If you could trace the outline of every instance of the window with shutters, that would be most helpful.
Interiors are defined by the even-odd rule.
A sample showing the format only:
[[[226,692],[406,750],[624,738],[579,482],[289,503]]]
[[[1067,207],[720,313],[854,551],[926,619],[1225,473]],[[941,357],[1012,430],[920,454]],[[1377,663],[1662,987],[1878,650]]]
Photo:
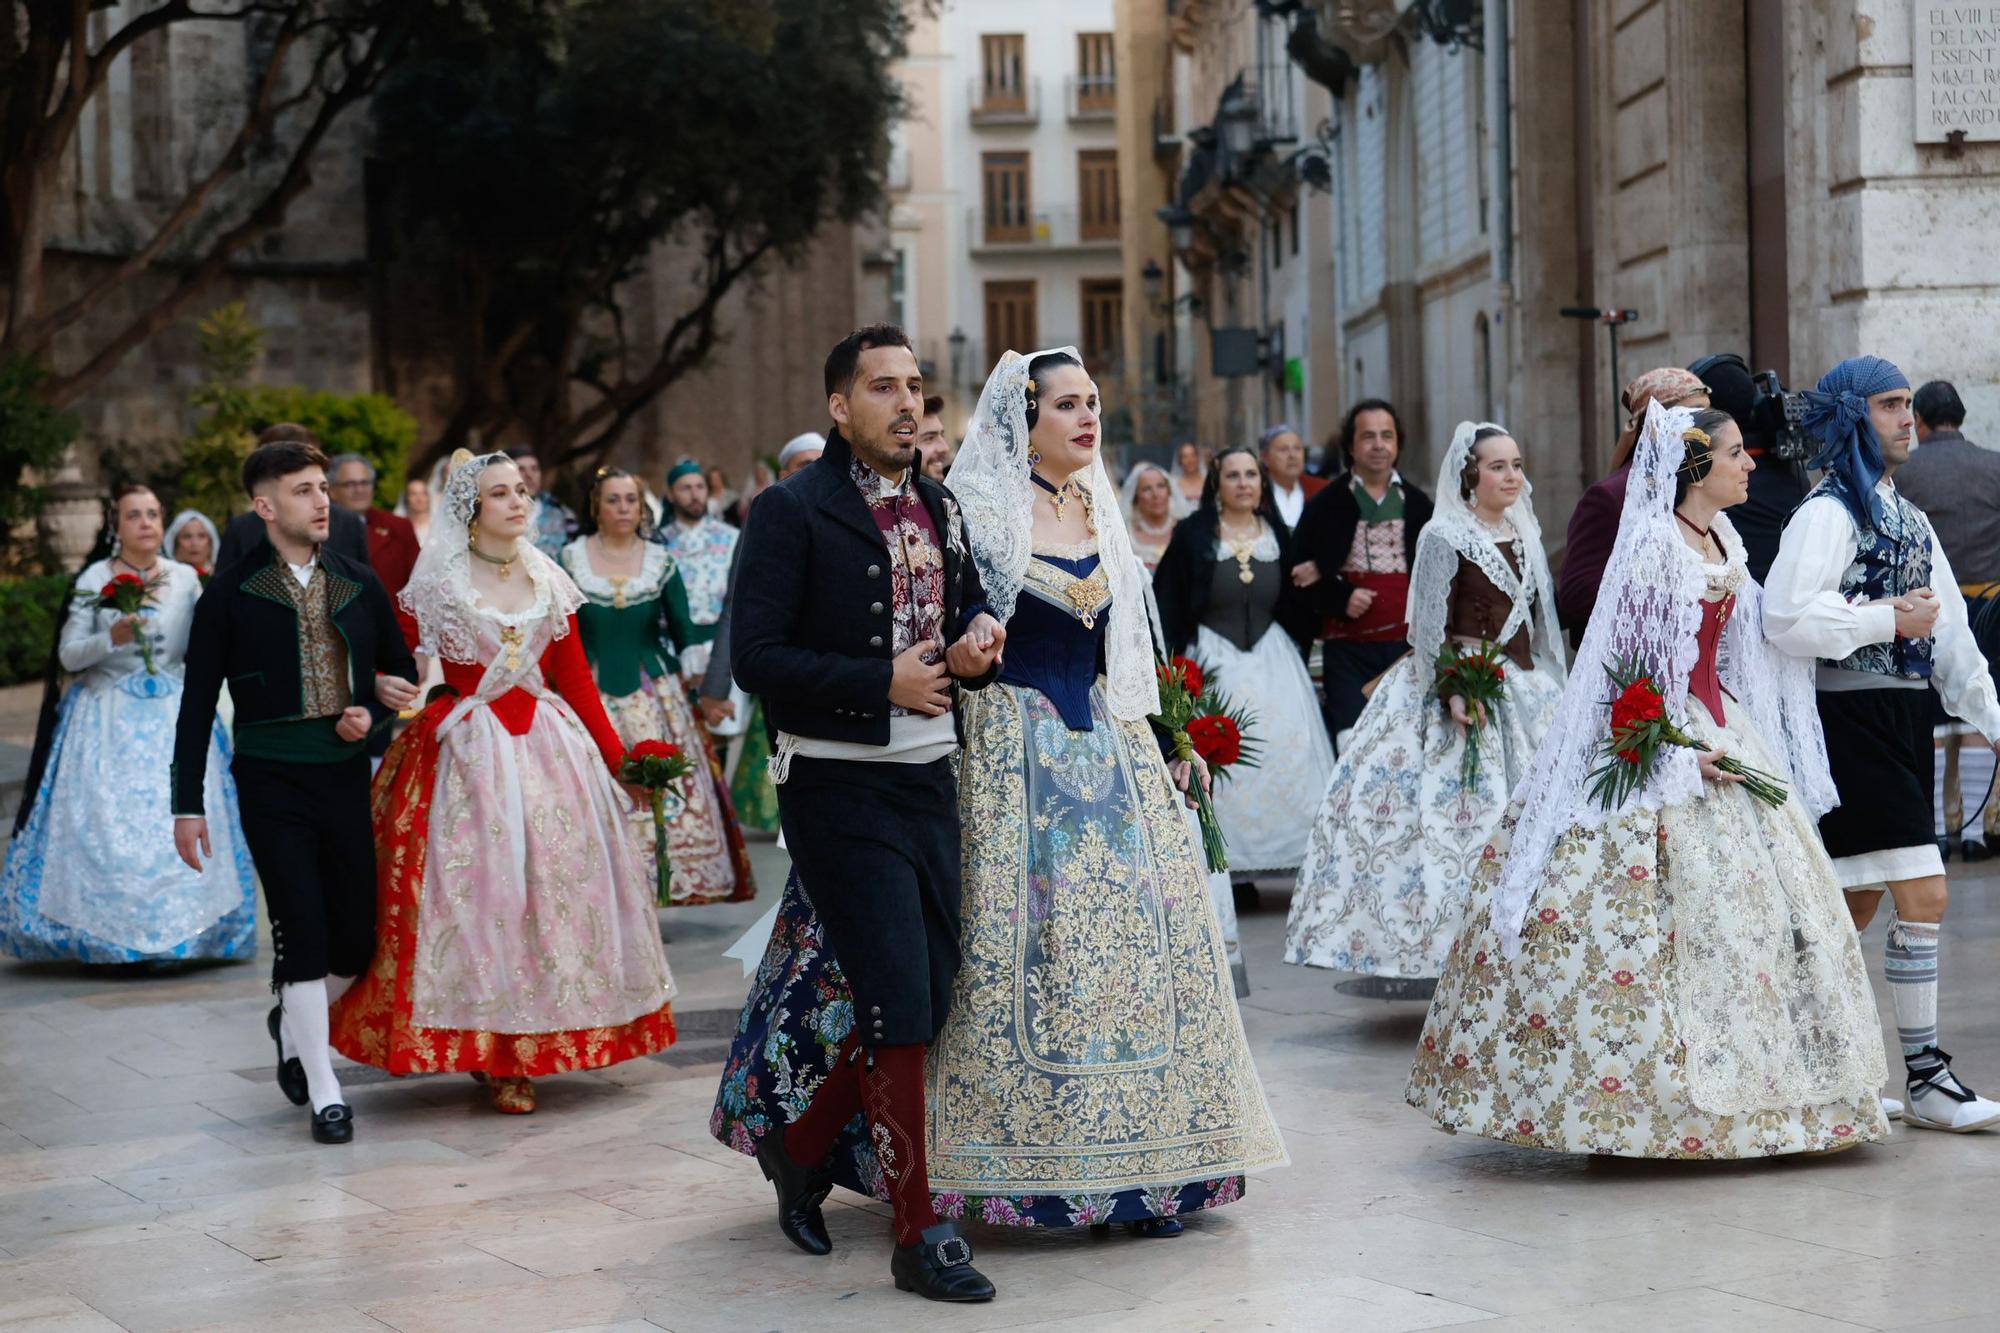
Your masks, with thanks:
[[[1012,151],[982,153],[982,200],[984,241],[989,244],[1027,242],[1031,235],[1031,204],[1029,192],[1029,155],[1025,152]]]
[[[1116,86],[1113,37],[1112,33],[1080,33],[1077,38],[1078,52],[1075,86],[1075,109],[1080,114],[1114,112]]]
[[[1080,299],[1082,315],[1081,348],[1086,366],[1094,376],[1100,379],[1117,371],[1122,363],[1123,279],[1107,279],[1086,279],[1081,282]]]
[[[1085,240],[1117,240],[1120,233],[1120,217],[1117,150],[1113,149],[1081,150],[1078,155],[1079,185],[1079,237]]]
[[[986,350],[988,362],[997,362],[1002,353],[1009,349],[1026,353],[1038,347],[1037,329],[1036,288],[1034,280],[987,281],[984,285]]]
[[[981,37],[981,109],[990,112],[1026,112],[1024,36],[1019,34],[988,34]]]

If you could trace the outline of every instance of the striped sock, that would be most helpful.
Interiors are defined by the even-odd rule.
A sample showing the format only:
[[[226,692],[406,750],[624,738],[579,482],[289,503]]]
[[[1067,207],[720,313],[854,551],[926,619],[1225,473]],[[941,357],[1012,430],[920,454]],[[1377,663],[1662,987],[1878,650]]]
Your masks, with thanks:
[[[1907,922],[1892,914],[1889,924],[1885,962],[1900,1043],[1906,1060],[1937,1046],[1938,944],[1941,924]]]

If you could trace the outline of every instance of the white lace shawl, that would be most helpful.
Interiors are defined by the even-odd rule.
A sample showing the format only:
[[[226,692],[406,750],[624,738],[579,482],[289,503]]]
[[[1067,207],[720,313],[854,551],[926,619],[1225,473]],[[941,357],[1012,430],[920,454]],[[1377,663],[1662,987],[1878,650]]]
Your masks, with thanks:
[[[1553,587],[1540,527],[1533,510],[1531,484],[1526,484],[1505,515],[1519,537],[1524,566],[1517,576],[1492,534],[1477,518],[1460,493],[1460,477],[1481,429],[1505,430],[1493,422],[1460,422],[1438,473],[1434,515],[1421,531],[1411,573],[1409,597],[1410,645],[1425,674],[1444,644],[1452,588],[1461,555],[1475,564],[1497,588],[1512,595],[1512,610],[1497,638],[1503,645],[1525,624],[1530,630],[1531,653],[1538,668],[1552,674],[1559,683],[1564,679],[1566,655],[1556,619]]]
[[[1702,559],[1681,539],[1673,512],[1676,474],[1683,459],[1692,412],[1652,403],[1632,459],[1616,543],[1605,566],[1596,603],[1553,722],[1512,799],[1521,809],[1490,911],[1506,957],[1517,955],[1524,915],[1557,843],[1573,828],[1593,829],[1622,814],[1666,808],[1705,795],[1696,753],[1683,747],[1663,747],[1651,779],[1610,812],[1589,797],[1590,773],[1600,764],[1612,689],[1606,668],[1624,659],[1642,663],[1662,691],[1667,717],[1686,719],[1687,684],[1698,657],[1698,633],[1708,578]],[[1815,703],[1810,663],[1780,654],[1762,634],[1762,591],[1743,571],[1738,606],[1718,646],[1718,672],[1731,697],[1742,702],[1809,813],[1816,818],[1836,803]],[[1734,567],[1742,565],[1742,543],[1726,518],[1719,515],[1714,528]]]
[[[985,385],[946,484],[961,507],[975,561],[996,620],[1011,620],[1033,551],[1034,498],[1026,404],[1029,364],[1044,352],[1023,355],[1010,350],[1003,355]],[[1111,588],[1112,600],[1105,641],[1107,702],[1114,717],[1136,722],[1160,710],[1153,646],[1159,637],[1152,620],[1149,579],[1131,544],[1100,449],[1078,481],[1088,493],[1100,560]],[[1063,352],[1083,363],[1073,346],[1046,350]]]
[[[397,602],[418,622],[420,652],[463,664],[480,663],[477,598],[469,579],[469,534],[482,476],[489,466],[511,461],[501,452],[454,460],[447,482],[434,496],[431,533]],[[568,633],[568,620],[585,599],[568,574],[524,535],[517,543],[517,561],[536,590],[538,603],[545,601],[553,620],[552,641]],[[531,512],[529,532],[535,528]]]

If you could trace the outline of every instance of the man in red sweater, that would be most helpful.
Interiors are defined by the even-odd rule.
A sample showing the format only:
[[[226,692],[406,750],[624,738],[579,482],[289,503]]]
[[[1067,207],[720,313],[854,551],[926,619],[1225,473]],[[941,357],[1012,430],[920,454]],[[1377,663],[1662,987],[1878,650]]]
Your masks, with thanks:
[[[329,490],[333,502],[359,515],[366,523],[370,563],[393,603],[411,576],[420,549],[416,533],[409,520],[374,505],[375,467],[365,456],[353,452],[335,456],[329,464]]]

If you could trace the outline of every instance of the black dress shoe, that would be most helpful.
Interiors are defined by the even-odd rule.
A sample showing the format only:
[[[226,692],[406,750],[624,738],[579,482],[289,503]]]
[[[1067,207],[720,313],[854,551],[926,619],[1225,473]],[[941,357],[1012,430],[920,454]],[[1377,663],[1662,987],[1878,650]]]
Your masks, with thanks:
[[[1968,839],[1961,843],[1961,856],[1966,863],[1982,862],[1992,858],[1993,854],[1985,840]]]
[[[333,1103],[312,1114],[312,1136],[315,1141],[324,1144],[345,1144],[351,1142],[353,1135],[353,1113],[347,1105],[340,1103]]]
[[[804,1252],[818,1256],[828,1255],[832,1247],[826,1229],[821,1207],[830,1192],[832,1180],[825,1170],[804,1167],[793,1161],[784,1148],[782,1129],[772,1129],[758,1143],[756,1158],[765,1176],[775,1187],[778,1204],[778,1221],[782,1233]]]
[[[946,1221],[924,1229],[917,1244],[897,1247],[892,1253],[892,1275],[897,1289],[914,1292],[930,1300],[950,1302],[982,1302],[995,1298],[995,1286],[971,1265],[972,1248],[953,1223]]]
[[[276,1082],[291,1104],[302,1106],[309,1102],[309,1094],[307,1080],[299,1057],[283,1057],[281,1032],[282,1006],[273,1006],[267,1021],[267,1027],[277,1049]]]

